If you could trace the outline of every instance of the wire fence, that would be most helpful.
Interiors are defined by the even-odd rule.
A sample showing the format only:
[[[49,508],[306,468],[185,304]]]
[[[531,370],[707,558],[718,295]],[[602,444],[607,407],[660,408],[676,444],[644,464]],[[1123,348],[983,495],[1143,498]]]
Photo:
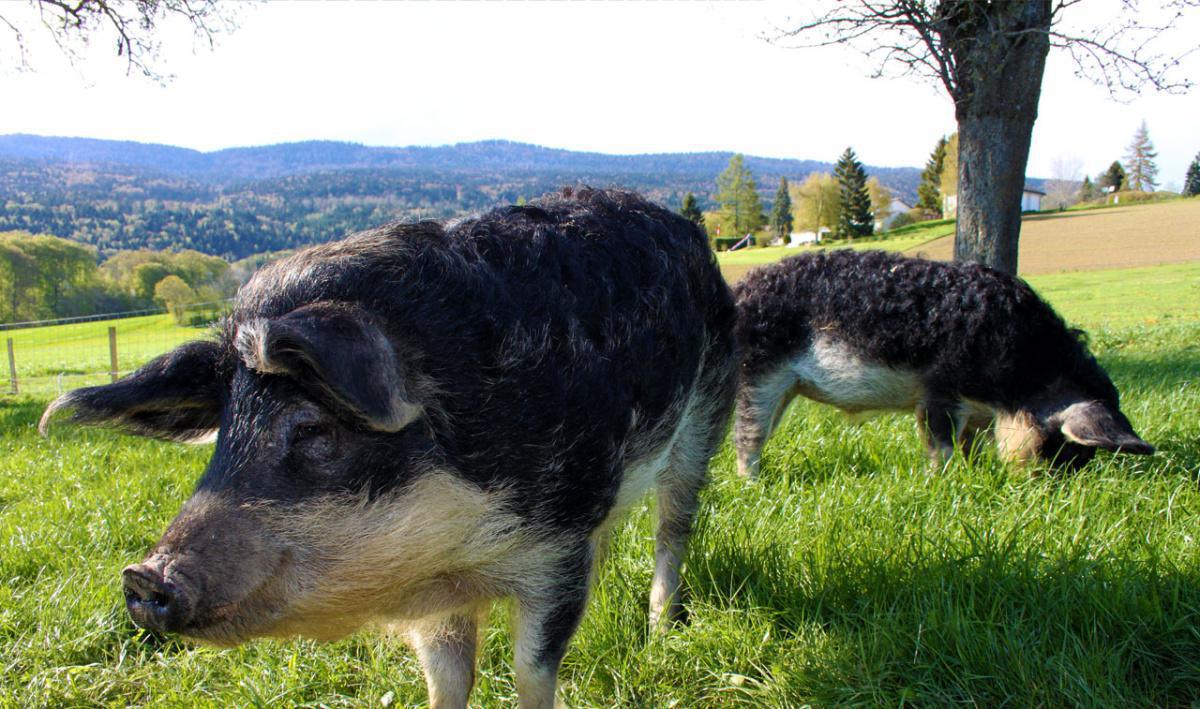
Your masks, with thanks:
[[[173,312],[161,310],[109,314],[102,320],[70,318],[60,320],[13,324],[0,334],[4,341],[7,358],[4,371],[6,382],[0,379],[0,396],[54,396],[75,388],[110,383],[129,373],[153,358],[185,342],[211,336],[211,325],[229,311],[230,302],[193,304]]]

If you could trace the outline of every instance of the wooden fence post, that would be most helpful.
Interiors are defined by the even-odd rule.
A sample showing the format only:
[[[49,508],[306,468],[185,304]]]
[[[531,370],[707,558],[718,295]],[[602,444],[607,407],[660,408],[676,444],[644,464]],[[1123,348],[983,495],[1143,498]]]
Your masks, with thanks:
[[[108,331],[110,358],[110,365],[111,381],[116,382],[118,378],[118,363],[116,337],[116,326],[109,326]]]
[[[19,393],[17,376],[15,364],[14,345],[13,337],[7,338],[7,348],[9,368],[10,378],[10,392],[15,395]]]

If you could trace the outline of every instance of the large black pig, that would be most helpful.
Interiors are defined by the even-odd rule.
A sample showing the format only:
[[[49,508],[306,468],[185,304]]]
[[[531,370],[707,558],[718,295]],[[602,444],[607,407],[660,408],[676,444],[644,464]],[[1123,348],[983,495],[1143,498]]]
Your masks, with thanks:
[[[680,567],[709,460],[724,434],[735,388],[734,306],[702,232],[693,224],[628,192],[580,189],[456,222],[394,225],[305,250],[260,271],[239,293],[234,311],[215,340],[185,344],[112,385],[72,391],[51,404],[42,421],[69,410],[74,420],[177,441],[216,440],[215,452],[194,493],[147,557],[123,571],[127,608],[137,624],[222,645],[259,636],[305,635],[331,640],[372,622],[407,624],[435,706],[464,706],[473,683],[479,618],[494,599],[516,598],[516,681],[522,706],[552,706],[560,662],[585,607],[596,547],[617,514],[657,484],[659,520],[650,613],[652,624],[679,614]]]
[[[941,462],[990,424],[1002,456],[1017,460],[1042,459],[1070,468],[1087,463],[1098,448],[1147,455],[1154,449],[1137,435],[1119,407],[1119,393],[1080,337],[1022,280],[977,264],[935,262],[875,251],[837,251],[796,256],[751,272],[734,288],[738,310],[737,337],[742,356],[734,434],[740,473],[752,477],[757,473],[762,448],[789,402],[798,394],[852,412],[913,409],[932,459]]]

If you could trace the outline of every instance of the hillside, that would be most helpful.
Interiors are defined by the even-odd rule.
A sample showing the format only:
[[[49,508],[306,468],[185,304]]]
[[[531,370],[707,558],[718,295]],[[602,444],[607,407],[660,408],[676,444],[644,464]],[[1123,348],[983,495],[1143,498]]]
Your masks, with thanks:
[[[1023,276],[1066,271],[1085,271],[1200,261],[1200,199],[1184,199],[1157,203],[1150,203],[1095,209],[1026,215],[1022,221],[1019,258],[1019,271]],[[907,253],[948,261],[953,255],[953,234],[911,248]]]
[[[98,247],[102,252],[138,248],[190,248],[231,259],[338,238],[345,233],[397,219],[443,218],[536,196],[573,183],[634,188],[673,208],[688,191],[699,196],[702,206],[710,206],[716,178],[733,153],[724,152],[635,155],[616,155],[560,150],[503,141],[488,141],[447,146],[390,148],[320,141],[203,152],[171,146],[87,139],[12,135],[0,136],[0,231],[23,230],[69,238]],[[798,180],[814,170],[832,170],[830,163],[746,156],[746,164],[758,180],[764,201],[769,203],[781,175]],[[867,168],[898,194],[911,199],[920,176],[917,168]]]

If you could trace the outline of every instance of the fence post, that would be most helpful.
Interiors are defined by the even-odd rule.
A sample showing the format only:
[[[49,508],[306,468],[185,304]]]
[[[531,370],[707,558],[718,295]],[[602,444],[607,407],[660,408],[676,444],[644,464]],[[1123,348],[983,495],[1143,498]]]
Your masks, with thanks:
[[[9,368],[10,378],[10,392],[15,395],[19,393],[18,386],[18,382],[15,364],[14,345],[13,337],[7,338],[7,348]]]
[[[118,378],[118,363],[116,337],[116,326],[108,326],[108,332],[110,359],[110,370],[112,382],[116,382]]]

